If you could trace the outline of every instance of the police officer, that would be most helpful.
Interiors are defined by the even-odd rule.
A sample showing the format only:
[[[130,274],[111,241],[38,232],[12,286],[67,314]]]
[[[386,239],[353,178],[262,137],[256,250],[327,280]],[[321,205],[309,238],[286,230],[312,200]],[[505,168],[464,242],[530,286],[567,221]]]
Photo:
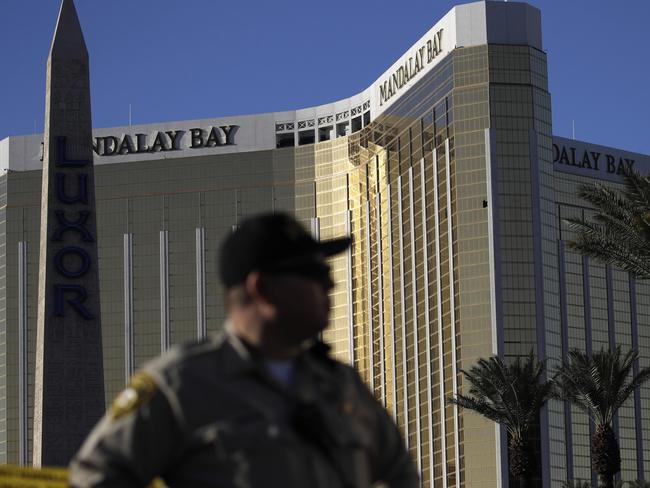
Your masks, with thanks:
[[[419,486],[418,476],[394,422],[374,398],[353,369],[328,357],[326,346],[314,338],[327,326],[330,307],[328,293],[333,285],[325,258],[344,251],[350,244],[348,237],[317,243],[291,216],[277,214],[257,216],[246,221],[224,242],[220,254],[220,276],[226,290],[227,321],[222,333],[201,343],[176,348],[148,364],[132,378],[130,386],[121,393],[70,464],[70,482],[73,487],[141,487],[160,477],[168,487],[268,488],[364,488],[383,483],[391,487],[412,488]]]

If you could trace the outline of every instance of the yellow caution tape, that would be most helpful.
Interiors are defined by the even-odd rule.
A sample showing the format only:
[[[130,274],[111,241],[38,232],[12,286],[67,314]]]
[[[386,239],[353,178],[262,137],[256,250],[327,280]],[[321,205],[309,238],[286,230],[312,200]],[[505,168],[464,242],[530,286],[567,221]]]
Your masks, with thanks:
[[[68,487],[68,473],[66,469],[60,468],[44,468],[40,469],[7,465],[0,465],[0,488],[64,488]]]
[[[42,468],[22,467],[10,465],[0,465],[0,488],[68,488],[68,470],[63,468],[54,468],[50,467]],[[157,478],[152,481],[148,488],[166,488],[164,483],[161,479]]]

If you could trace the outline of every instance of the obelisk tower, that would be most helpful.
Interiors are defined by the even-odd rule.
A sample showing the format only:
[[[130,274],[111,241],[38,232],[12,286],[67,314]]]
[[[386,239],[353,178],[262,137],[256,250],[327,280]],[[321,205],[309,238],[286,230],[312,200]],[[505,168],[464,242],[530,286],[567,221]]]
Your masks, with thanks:
[[[34,422],[33,465],[38,466],[66,466],[105,409],[96,230],[96,219],[88,56],[78,17],[72,0],[63,0],[47,64],[46,105],[41,215]]]

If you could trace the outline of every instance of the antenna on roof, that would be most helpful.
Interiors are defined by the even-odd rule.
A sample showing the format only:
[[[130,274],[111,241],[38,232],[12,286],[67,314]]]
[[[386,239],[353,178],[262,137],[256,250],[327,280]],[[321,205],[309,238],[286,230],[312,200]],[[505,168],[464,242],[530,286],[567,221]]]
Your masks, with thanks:
[[[576,140],[575,139],[575,120],[572,120],[572,139]]]
[[[133,105],[129,104],[129,127],[131,127],[132,123],[132,106]]]

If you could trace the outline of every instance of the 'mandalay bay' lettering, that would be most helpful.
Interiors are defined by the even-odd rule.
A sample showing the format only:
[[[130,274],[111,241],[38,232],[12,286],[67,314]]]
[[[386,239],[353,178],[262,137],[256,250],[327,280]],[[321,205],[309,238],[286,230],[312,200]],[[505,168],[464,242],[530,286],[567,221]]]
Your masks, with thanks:
[[[193,149],[206,148],[229,145],[235,145],[235,135],[240,127],[236,125],[227,125],[223,126],[214,126],[208,129],[196,128],[189,129],[189,134],[184,130],[166,131],[159,131],[153,134],[138,133],[134,135],[125,134],[120,137],[114,136],[107,136],[95,137],[93,144],[93,151],[99,156],[109,156],[176,151],[186,147]],[[182,144],[184,138],[188,139],[187,144]]]
[[[597,171],[602,171],[611,174],[624,175],[627,170],[634,170],[635,160],[603,153],[586,149],[582,150],[578,150],[574,147],[560,146],[553,144],[553,163],[576,167],[586,170]]]
[[[398,68],[380,85],[380,105],[392,98],[399,90],[411,80],[440,54],[442,50],[442,39],[443,29],[441,29],[423,45]]]

